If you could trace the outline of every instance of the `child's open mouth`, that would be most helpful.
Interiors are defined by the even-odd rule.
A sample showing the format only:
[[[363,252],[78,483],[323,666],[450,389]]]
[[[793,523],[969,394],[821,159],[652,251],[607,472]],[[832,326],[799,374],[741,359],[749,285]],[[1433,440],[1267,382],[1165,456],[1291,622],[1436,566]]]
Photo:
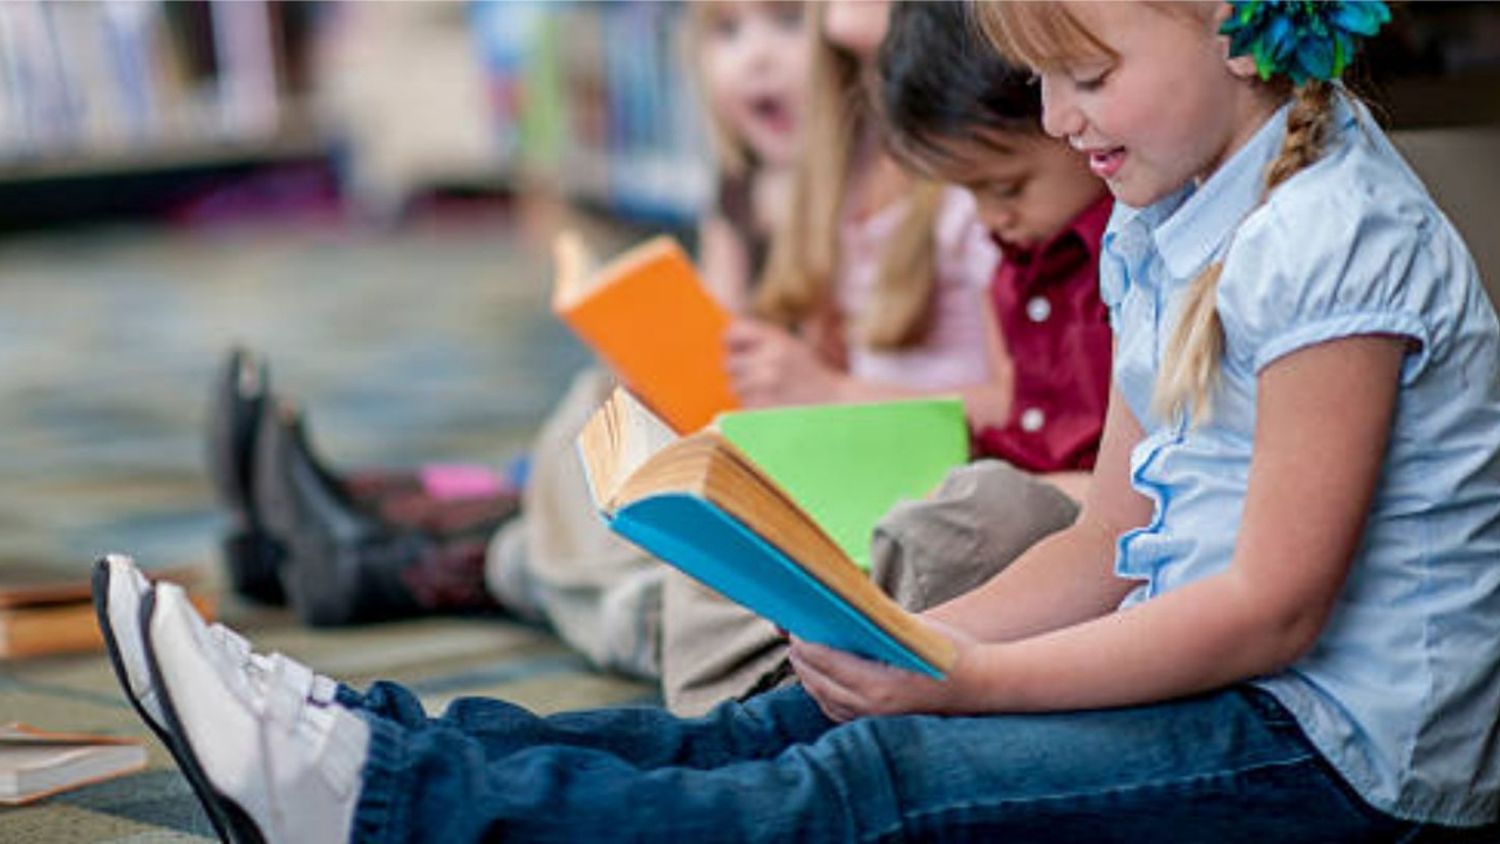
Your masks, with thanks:
[[[1089,153],[1089,165],[1092,172],[1101,179],[1109,179],[1117,172],[1123,163],[1125,152],[1123,146],[1101,151],[1093,151]]]
[[[794,128],[792,115],[783,98],[773,95],[761,95],[752,98],[750,102],[750,109],[755,118],[775,131],[782,133],[789,132]]]

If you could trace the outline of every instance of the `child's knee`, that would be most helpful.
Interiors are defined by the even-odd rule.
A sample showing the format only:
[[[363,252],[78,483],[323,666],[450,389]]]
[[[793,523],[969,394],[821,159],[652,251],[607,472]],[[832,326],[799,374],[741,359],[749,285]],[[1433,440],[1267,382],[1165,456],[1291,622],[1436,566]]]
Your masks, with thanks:
[[[872,539],[872,579],[907,609],[924,609],[968,591],[995,575],[1035,542],[1073,522],[1078,508],[1065,494],[1040,479],[999,460],[981,460],[954,470],[930,499],[900,503],[877,524]]]

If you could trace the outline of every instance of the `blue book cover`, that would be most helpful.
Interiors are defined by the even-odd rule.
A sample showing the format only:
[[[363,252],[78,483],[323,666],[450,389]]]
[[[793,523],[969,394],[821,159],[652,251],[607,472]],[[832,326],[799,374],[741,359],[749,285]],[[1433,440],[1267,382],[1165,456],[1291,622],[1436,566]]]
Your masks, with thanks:
[[[936,678],[944,676],[940,666],[901,642],[779,550],[714,503],[692,494],[663,492],[631,503],[606,516],[614,531],[733,600],[799,637]]]

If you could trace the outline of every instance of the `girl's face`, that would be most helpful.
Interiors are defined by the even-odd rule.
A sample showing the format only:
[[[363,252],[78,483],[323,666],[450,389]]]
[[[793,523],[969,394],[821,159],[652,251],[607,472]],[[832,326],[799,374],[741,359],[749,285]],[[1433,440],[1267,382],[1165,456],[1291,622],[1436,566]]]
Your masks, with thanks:
[[[829,43],[854,55],[862,64],[872,63],[888,29],[890,6],[889,0],[833,0],[826,3],[823,11],[822,36]]]
[[[1039,71],[1046,130],[1087,154],[1091,171],[1105,181],[1114,195],[1126,204],[1139,207],[1162,199],[1194,180],[1206,179],[1256,132],[1277,106],[1265,90],[1245,79],[1254,70],[1241,60],[1227,60],[1226,40],[1216,35],[1217,22],[1194,10],[1149,8],[1136,4],[1090,3],[1069,7],[1083,25],[1117,55],[1077,58]]]
[[[709,4],[703,37],[702,62],[708,99],[728,130],[743,142],[766,166],[777,167],[791,164],[798,150],[798,131],[802,123],[804,94],[809,79],[811,42],[804,24],[804,4],[784,2],[718,2]]]

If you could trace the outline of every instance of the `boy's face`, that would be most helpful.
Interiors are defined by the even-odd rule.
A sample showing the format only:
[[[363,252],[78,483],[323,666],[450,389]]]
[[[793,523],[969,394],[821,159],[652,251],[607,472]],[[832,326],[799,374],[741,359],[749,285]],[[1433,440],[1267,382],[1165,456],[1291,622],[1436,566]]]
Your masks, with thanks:
[[[985,227],[1005,245],[1033,249],[1058,233],[1107,190],[1105,184],[1090,173],[1087,159],[1061,142],[1037,133],[990,131],[987,144],[973,141],[948,144],[949,157],[935,163],[934,176],[968,189],[978,203],[979,216]]]

